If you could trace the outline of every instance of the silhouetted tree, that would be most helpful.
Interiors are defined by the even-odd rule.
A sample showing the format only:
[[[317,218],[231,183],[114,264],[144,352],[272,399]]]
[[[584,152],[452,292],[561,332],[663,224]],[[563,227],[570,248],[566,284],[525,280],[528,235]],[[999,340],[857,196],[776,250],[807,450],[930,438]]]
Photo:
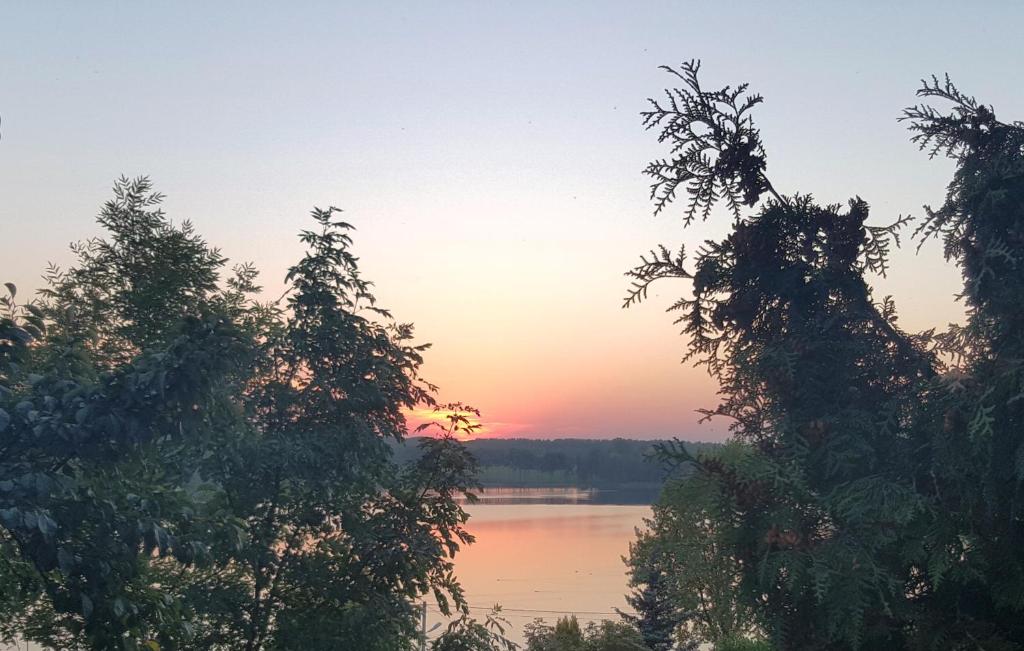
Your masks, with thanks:
[[[932,553],[926,569],[915,568],[911,587],[927,607],[914,631],[919,644],[954,648],[1024,648],[1024,419],[1024,368],[1024,259],[1024,122],[999,122],[993,109],[960,92],[947,78],[941,81],[933,77],[918,92],[919,96],[943,100],[953,106],[947,114],[923,104],[904,111],[916,142],[932,156],[944,153],[957,164],[944,204],[937,210],[928,209],[917,231],[921,247],[932,236],[942,240],[946,258],[961,267],[965,284],[960,297],[967,306],[966,324],[932,336],[941,374],[933,380],[923,399],[929,403],[929,445],[914,456],[921,467],[922,485],[936,503],[936,519],[926,543]]]
[[[644,119],[672,148],[674,157],[649,166],[657,212],[671,203],[681,183],[692,193],[685,220],[709,216],[712,203],[723,198],[736,219],[728,238],[703,243],[690,270],[684,250],[657,249],[629,274],[635,282],[625,304],[643,300],[651,283],[664,277],[690,280],[694,293],[671,306],[690,341],[687,358],[704,365],[720,383],[721,404],[704,415],[728,417],[741,454],[723,449],[692,455],[682,448],[664,448],[665,458],[694,465],[719,530],[709,543],[740,563],[742,600],[758,610],[775,643],[786,649],[895,648],[1016,648],[1022,643],[1020,609],[1024,606],[1020,551],[1021,448],[1018,367],[1024,273],[1017,265],[1024,187],[1022,125],[998,123],[991,110],[934,79],[920,93],[954,101],[951,116],[923,106],[906,111],[920,145],[950,154],[959,164],[945,207],[929,214],[917,233],[944,237],[947,256],[963,267],[969,324],[942,334],[907,335],[898,328],[892,299],[874,300],[865,275],[886,273],[888,253],[905,218],[885,227],[867,225],[868,204],[856,197],[846,207],[817,205],[809,195],[778,195],[767,180],[764,149],[748,112],[761,98],[744,96],[745,87],[709,92],[699,86],[695,62],[678,73],[685,87],[668,91],[669,104],[655,103]],[[740,207],[761,204],[753,214],[743,215]]]
[[[151,192],[147,181],[120,181],[97,219],[111,236],[74,246],[80,263],[66,274],[52,268],[44,303],[15,306],[15,289],[10,285],[0,347],[0,524],[6,568],[16,573],[0,578],[4,591],[18,587],[24,606],[11,622],[34,638],[56,648],[133,648],[157,636],[150,623],[159,621],[181,633],[178,602],[147,579],[147,559],[159,555],[190,564],[206,549],[190,527],[192,460],[211,451],[240,385],[251,348],[244,332],[228,315],[215,281],[224,261],[185,225],[173,227],[156,207],[161,197]]]
[[[403,649],[417,644],[413,601],[431,592],[445,612],[468,610],[452,569],[452,556],[471,538],[464,528],[467,516],[454,497],[474,487],[475,463],[453,434],[474,430],[463,405],[445,405],[450,421],[435,437],[424,437],[418,462],[405,468],[392,462],[389,441],[405,437],[404,408],[434,405],[433,387],[418,377],[424,346],[411,343],[412,329],[375,305],[370,283],[360,277],[349,231],[334,209],[313,211],[317,229],[301,233],[308,253],[289,271],[286,304],[254,301],[256,271],[242,264],[225,281],[220,274],[226,261],[186,224],[174,227],[158,209],[160,198],[145,179],[119,182],[98,220],[109,235],[74,246],[77,263],[67,271],[51,269],[42,304],[18,306],[11,286],[0,330],[0,573],[8,635],[16,633],[61,649]]]
[[[653,553],[650,558],[646,559],[641,563],[634,560],[632,564],[630,584],[634,591],[626,597],[627,604],[634,609],[635,614],[621,613],[624,619],[639,631],[645,645],[653,651],[670,651],[674,648],[677,629],[681,626],[686,617],[669,589],[670,578],[661,567],[659,555]]]

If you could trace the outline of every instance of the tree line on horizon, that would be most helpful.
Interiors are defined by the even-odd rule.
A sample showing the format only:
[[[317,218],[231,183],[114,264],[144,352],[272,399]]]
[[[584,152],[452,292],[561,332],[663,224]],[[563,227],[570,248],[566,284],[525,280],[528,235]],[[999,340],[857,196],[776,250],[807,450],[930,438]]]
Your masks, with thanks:
[[[571,487],[616,490],[657,491],[661,486],[667,470],[656,456],[657,445],[665,441],[618,438],[610,439],[563,438],[549,439],[505,438],[479,438],[462,442],[478,463],[478,482],[484,487]],[[394,443],[396,461],[412,462],[419,454],[414,438]],[[685,442],[685,446],[693,453],[716,444]]]

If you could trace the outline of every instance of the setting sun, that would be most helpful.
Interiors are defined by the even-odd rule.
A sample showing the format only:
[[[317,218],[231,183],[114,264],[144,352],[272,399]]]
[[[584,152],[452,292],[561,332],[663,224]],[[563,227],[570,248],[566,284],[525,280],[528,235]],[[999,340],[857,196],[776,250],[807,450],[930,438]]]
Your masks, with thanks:
[[[486,438],[491,430],[482,422],[479,415],[468,410],[445,407],[437,408],[427,408],[409,409],[402,411],[407,420],[409,433],[413,435],[439,436],[450,431],[455,437],[461,440],[467,440],[477,438]],[[453,427],[453,421],[459,426]]]

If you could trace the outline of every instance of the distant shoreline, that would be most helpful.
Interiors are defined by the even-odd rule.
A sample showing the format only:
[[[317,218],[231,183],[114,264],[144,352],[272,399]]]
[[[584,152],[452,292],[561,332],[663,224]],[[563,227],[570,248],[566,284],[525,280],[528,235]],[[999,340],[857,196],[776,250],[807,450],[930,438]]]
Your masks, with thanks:
[[[658,461],[655,446],[668,441],[617,438],[613,439],[494,439],[471,439],[464,444],[478,462],[478,481],[486,488],[555,488],[628,492],[637,495],[657,495],[666,478],[673,472],[686,472],[686,468],[671,470]],[[418,438],[413,437],[402,443],[393,444],[394,457],[397,463],[408,463],[419,457]],[[692,454],[718,444],[684,442]]]
[[[482,491],[473,492],[476,498],[472,503],[479,505],[580,505],[607,506],[614,505],[633,506],[650,505],[654,503],[660,494],[661,485],[650,485],[640,488],[618,489],[608,489],[565,487],[524,487],[502,486],[485,487]],[[460,503],[467,504],[471,502],[466,499],[460,499]]]

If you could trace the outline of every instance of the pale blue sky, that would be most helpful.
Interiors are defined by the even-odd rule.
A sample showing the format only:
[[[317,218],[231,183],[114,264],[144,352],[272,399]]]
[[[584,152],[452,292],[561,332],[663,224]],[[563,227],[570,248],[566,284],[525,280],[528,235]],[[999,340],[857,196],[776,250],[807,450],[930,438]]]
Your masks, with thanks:
[[[233,259],[256,261],[272,289],[301,250],[295,237],[312,205],[341,205],[358,228],[356,246],[382,300],[435,344],[426,370],[450,398],[477,404],[504,433],[538,434],[720,437],[722,428],[696,428],[692,409],[713,402],[713,389],[699,372],[677,365],[684,344],[660,309],[678,288],[665,287],[650,305],[622,312],[623,272],[651,244],[689,242],[724,232],[725,219],[682,232],[677,211],[652,219],[641,168],[661,150],[639,122],[645,99],[672,81],[656,67],[701,57],[707,86],[746,80],[767,99],[756,115],[769,151],[769,175],[781,192],[804,191],[834,203],[858,193],[871,203],[878,224],[940,201],[951,167],[919,154],[895,120],[924,75],[947,72],[1006,119],[1024,118],[1021,36],[1024,3],[742,3],[738,2],[150,3],[0,2],[0,278],[32,289],[46,261],[68,263],[67,242],[97,234],[92,220],[116,176],[148,174],[168,197],[166,208],[174,219],[189,218]],[[908,329],[940,325],[959,314],[951,299],[959,277],[930,245],[919,255],[903,250],[879,292],[894,294]]]

